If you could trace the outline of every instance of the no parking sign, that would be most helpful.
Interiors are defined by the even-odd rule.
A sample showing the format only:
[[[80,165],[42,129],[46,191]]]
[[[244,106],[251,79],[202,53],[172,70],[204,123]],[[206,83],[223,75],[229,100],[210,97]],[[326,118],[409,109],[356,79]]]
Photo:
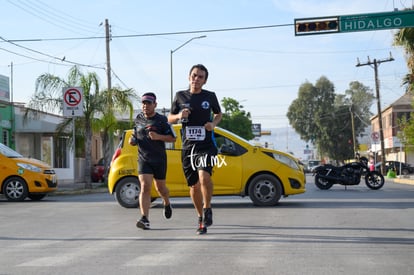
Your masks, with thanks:
[[[371,137],[374,142],[377,142],[379,139],[379,132],[372,132]]]
[[[83,92],[82,88],[76,87],[70,87],[68,88],[64,88],[63,91],[63,115],[66,116],[83,116],[84,111],[83,108]]]

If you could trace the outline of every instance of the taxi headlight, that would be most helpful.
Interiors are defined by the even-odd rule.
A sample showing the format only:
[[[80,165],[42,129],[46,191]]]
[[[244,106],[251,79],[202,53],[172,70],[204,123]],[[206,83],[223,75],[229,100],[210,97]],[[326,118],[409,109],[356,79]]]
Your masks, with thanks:
[[[17,166],[21,167],[21,168],[35,172],[39,172],[40,173],[42,171],[41,168],[38,167],[34,165],[26,163],[17,163]]]
[[[285,155],[274,153],[273,152],[273,156],[276,160],[281,162],[285,164],[293,169],[298,170],[300,170],[300,168],[297,162],[293,159],[292,158]]]

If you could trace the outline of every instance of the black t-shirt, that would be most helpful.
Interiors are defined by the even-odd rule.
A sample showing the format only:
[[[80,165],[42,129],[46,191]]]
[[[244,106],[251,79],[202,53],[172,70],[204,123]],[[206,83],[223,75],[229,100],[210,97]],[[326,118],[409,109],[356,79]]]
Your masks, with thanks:
[[[183,123],[183,139],[184,145],[199,143],[210,144],[212,141],[212,131],[206,131],[206,135],[204,141],[189,141],[185,136],[185,128],[189,126],[204,126],[205,123],[213,121],[213,114],[221,113],[221,109],[217,98],[215,93],[207,90],[203,90],[199,93],[193,94],[188,90],[180,91],[176,93],[174,101],[171,108],[171,114],[177,114],[183,109],[188,108],[192,111],[188,118],[188,122]]]
[[[160,162],[166,160],[165,142],[160,140],[151,140],[148,134],[150,131],[154,131],[159,134],[164,135],[168,135],[175,136],[174,130],[173,130],[166,117],[157,113],[153,117],[147,118],[141,113],[137,115],[135,121],[136,125],[134,129],[137,138],[137,142],[139,147],[139,161],[156,162]]]

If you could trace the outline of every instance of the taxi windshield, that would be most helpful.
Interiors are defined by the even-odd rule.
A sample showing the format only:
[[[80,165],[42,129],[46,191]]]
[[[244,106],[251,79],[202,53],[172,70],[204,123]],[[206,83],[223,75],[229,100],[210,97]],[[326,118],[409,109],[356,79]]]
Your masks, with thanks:
[[[0,154],[1,154],[9,158],[23,158],[23,156],[12,149],[1,143],[0,144]]]

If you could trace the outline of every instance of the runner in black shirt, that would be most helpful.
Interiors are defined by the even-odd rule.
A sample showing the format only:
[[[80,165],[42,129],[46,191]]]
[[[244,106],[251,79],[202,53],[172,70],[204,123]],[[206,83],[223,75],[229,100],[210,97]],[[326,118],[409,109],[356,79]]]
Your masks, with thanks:
[[[165,148],[165,142],[174,142],[176,138],[174,131],[168,122],[166,117],[155,112],[156,105],[156,97],[154,93],[146,93],[141,97],[142,105],[142,112],[138,114],[135,121],[136,125],[134,129],[134,134],[128,142],[132,145],[138,145],[139,150],[138,157],[138,167],[139,179],[141,187],[139,198],[140,205],[140,209],[142,217],[137,221],[136,226],[143,229],[150,229],[149,216],[149,209],[151,201],[151,193],[152,181],[154,180],[156,189],[163,200],[164,208],[164,217],[168,219],[171,218],[172,210],[169,199],[169,191],[166,184],[167,158]]]
[[[198,216],[198,223],[197,234],[203,234],[207,232],[207,227],[213,223],[212,219],[211,200],[213,189],[213,184],[211,180],[212,169],[214,164],[212,161],[217,154],[217,148],[214,139],[214,128],[220,121],[222,117],[221,109],[215,93],[202,89],[208,78],[208,71],[205,66],[198,64],[191,68],[189,76],[190,86],[189,90],[181,91],[177,92],[171,107],[171,111],[168,117],[169,123],[177,123],[180,119],[182,123],[182,135],[183,143],[182,158],[183,170],[190,188],[190,194]],[[208,161],[199,161],[201,158]]]

